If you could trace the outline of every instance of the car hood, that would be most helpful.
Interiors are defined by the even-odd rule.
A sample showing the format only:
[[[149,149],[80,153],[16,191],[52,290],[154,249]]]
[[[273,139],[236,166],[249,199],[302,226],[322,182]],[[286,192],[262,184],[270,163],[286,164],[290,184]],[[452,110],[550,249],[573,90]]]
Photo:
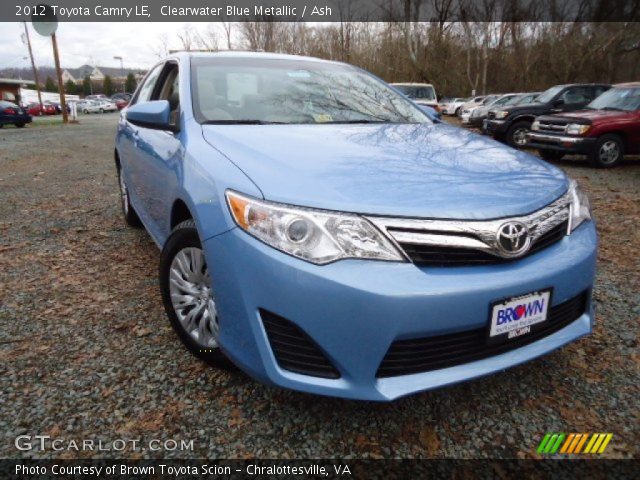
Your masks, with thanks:
[[[324,125],[206,125],[202,129],[205,140],[243,170],[261,190],[266,199],[296,205],[367,214],[432,218],[469,219],[485,219],[524,214],[546,206],[565,192],[568,185],[566,177],[560,170],[532,156],[456,127],[442,124]]]
[[[560,118],[569,121],[576,121],[579,123],[588,123],[613,120],[620,118],[627,117],[631,112],[616,111],[614,110],[581,110],[568,113],[553,115],[556,119]],[[553,116],[547,116],[551,118]]]

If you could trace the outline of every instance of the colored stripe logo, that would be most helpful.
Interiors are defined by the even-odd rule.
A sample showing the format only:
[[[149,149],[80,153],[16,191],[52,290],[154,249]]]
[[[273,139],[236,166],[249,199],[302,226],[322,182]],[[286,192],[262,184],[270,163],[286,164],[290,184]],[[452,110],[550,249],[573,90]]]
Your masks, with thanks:
[[[558,453],[563,454],[603,454],[613,436],[612,433],[571,433],[567,434],[563,433],[548,433],[543,438],[536,451],[540,454],[554,454]]]

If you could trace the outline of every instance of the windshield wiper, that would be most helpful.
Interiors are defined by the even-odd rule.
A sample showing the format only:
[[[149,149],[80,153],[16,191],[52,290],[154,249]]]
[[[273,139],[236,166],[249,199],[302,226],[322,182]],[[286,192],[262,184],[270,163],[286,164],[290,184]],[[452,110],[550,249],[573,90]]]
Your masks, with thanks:
[[[332,124],[375,124],[388,123],[392,123],[391,121],[387,120],[373,120],[362,119],[358,120],[347,120],[337,121],[319,122],[317,123]]]
[[[285,124],[285,122],[269,121],[255,120],[247,119],[242,120],[208,120],[203,122],[204,125],[260,125],[281,124]]]
[[[624,111],[623,109],[614,107],[603,107],[602,110],[613,111]]]

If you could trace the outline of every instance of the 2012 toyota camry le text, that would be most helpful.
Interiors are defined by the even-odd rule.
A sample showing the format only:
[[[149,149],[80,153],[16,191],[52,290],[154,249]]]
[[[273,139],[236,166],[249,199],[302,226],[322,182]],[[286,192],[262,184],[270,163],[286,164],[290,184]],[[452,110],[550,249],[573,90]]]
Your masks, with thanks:
[[[354,66],[311,58],[261,53],[178,53],[152,68],[120,117],[114,148],[124,216],[129,225],[143,225],[162,251],[159,272],[161,293],[169,321],[188,350],[213,365],[229,361],[261,382],[316,394],[383,401],[504,370],[547,353],[591,332],[594,319],[591,294],[595,271],[597,238],[586,195],[561,170],[531,155],[430,118],[418,106],[379,79]]]

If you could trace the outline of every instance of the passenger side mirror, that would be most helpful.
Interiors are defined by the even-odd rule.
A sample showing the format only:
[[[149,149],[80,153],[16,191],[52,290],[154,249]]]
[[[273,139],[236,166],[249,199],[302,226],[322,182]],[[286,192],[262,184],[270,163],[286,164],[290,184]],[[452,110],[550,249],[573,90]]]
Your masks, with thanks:
[[[559,107],[565,104],[564,100],[561,98],[557,98],[559,99],[554,100],[553,105],[555,107]]]
[[[138,126],[151,129],[171,131],[172,132],[178,132],[179,128],[170,122],[171,114],[170,103],[166,100],[159,100],[155,101],[145,102],[128,107],[126,114],[126,119],[131,123]]]

